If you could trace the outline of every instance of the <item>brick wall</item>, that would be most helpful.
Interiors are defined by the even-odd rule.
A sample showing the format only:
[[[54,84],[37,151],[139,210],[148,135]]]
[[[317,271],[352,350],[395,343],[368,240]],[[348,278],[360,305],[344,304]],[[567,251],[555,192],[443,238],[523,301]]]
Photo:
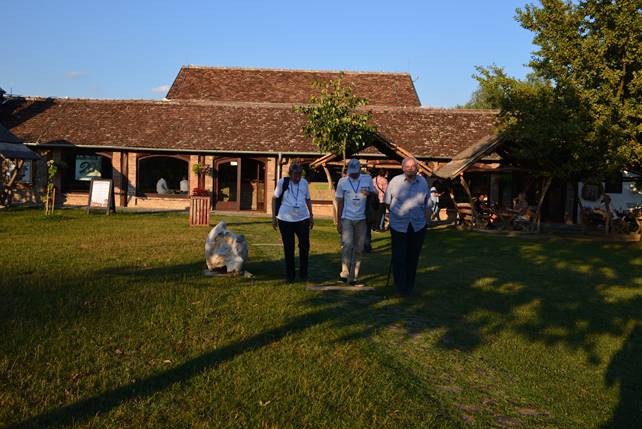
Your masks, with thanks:
[[[192,189],[198,187],[198,175],[194,173],[193,168],[194,165],[199,163],[199,156],[197,155],[190,155],[188,170],[189,177],[188,177],[190,192],[191,194]]]

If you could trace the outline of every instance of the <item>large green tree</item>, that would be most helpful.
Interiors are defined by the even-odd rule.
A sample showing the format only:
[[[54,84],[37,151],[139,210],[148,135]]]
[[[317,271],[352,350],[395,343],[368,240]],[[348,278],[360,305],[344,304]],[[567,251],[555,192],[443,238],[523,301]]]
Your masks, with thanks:
[[[638,0],[582,0],[578,1],[542,0],[540,5],[530,5],[518,10],[516,18],[523,27],[535,32],[534,43],[540,48],[534,53],[530,63],[533,73],[526,82],[510,78],[499,67],[479,68],[478,78],[483,99],[492,107],[500,108],[500,131],[515,144],[517,156],[557,176],[576,177],[584,175],[605,176],[627,167],[642,165],[642,3]]]
[[[495,66],[487,68],[478,68],[479,91],[493,107],[499,109],[498,113],[500,133],[506,144],[507,155],[522,166],[547,176],[568,179],[577,179],[590,172],[602,161],[602,155],[597,148],[588,149],[587,129],[590,123],[590,118],[586,108],[580,101],[577,94],[573,89],[554,85],[551,81],[539,79],[532,75],[527,80],[520,80],[507,76],[501,68]]]
[[[369,123],[371,116],[369,112],[359,111],[359,108],[368,104],[368,100],[354,95],[350,86],[342,84],[341,78],[337,78],[326,83],[316,82],[312,86],[320,90],[319,94],[310,97],[309,104],[295,107],[295,111],[305,116],[306,122],[302,129],[304,134],[312,139],[322,152],[331,152],[342,156],[345,163],[346,157],[357,152],[367,146],[375,131],[375,127]]]
[[[605,165],[608,170],[619,169],[630,164],[640,165],[642,160],[642,2],[638,0],[584,0],[580,1],[542,0],[541,7],[530,5],[518,11],[517,18],[523,27],[535,33],[534,41],[540,48],[535,54],[530,64],[539,77],[575,92],[580,103],[585,106],[590,118],[586,135],[587,144],[603,152]]]

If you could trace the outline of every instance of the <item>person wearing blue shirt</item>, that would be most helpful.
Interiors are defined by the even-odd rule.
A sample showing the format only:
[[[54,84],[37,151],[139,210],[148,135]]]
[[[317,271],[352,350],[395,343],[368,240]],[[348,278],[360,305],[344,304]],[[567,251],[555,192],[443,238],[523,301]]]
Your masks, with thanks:
[[[394,278],[397,294],[401,296],[406,296],[410,295],[415,285],[416,269],[426,233],[427,222],[431,214],[428,207],[429,189],[426,180],[418,174],[417,159],[409,157],[402,161],[403,174],[395,176],[388,185],[385,195],[385,202],[390,211],[389,221],[392,243],[392,262]]]
[[[368,194],[376,192],[370,174],[361,174],[361,167],[359,161],[353,158],[347,163],[347,176],[340,179],[337,185],[335,194],[338,215],[337,230],[341,236],[341,244],[342,248],[340,281],[354,285],[358,284],[358,279],[366,235],[368,227],[366,220],[366,207]]]

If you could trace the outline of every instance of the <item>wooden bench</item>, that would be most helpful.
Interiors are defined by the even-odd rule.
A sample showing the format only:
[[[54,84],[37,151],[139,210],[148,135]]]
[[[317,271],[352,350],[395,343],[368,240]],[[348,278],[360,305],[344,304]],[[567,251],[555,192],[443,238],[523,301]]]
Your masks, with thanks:
[[[474,211],[472,206],[468,203],[458,203],[456,204],[458,216],[458,225],[459,225],[465,228],[472,228],[475,224]]]

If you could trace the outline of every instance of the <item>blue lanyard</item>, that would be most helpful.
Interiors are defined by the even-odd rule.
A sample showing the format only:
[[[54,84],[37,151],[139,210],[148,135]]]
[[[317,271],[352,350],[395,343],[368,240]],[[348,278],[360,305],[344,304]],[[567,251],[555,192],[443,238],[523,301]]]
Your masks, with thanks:
[[[360,186],[360,177],[359,180],[357,183],[357,186],[355,187],[352,186],[352,181],[349,177],[348,180],[349,183],[351,188],[356,195]]]

